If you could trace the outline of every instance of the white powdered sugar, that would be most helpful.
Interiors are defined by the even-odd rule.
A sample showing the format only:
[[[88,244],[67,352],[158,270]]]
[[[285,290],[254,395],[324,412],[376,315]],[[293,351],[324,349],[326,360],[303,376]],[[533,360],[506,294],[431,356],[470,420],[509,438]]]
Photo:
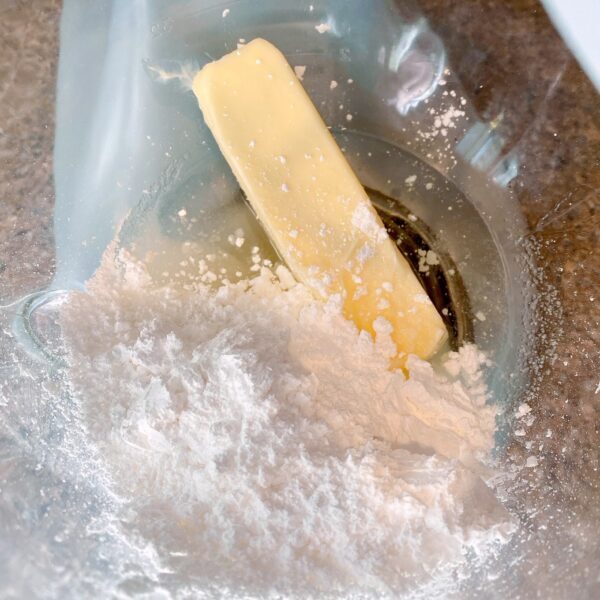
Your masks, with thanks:
[[[106,260],[88,287],[88,293],[74,294],[63,310],[62,326],[69,353],[69,378],[92,442],[97,446],[113,478],[114,490],[130,503],[126,520],[156,548],[167,572],[177,573],[194,597],[395,597],[411,593],[438,593],[454,582],[467,554],[482,557],[513,530],[510,517],[485,482],[493,475],[485,459],[493,445],[495,409],[489,405],[481,368],[486,360],[473,345],[446,356],[437,369],[413,356],[408,361],[409,378],[387,369],[392,344],[385,326],[378,328],[378,342],[343,318],[337,301],[318,302],[280,266],[276,276],[264,267],[255,279],[216,287],[198,285],[193,291],[155,287],[140,266],[120,254],[116,260]]]
[[[323,34],[331,30],[331,25],[330,25],[326,23],[321,23],[315,26],[315,28],[319,34]]]
[[[359,204],[358,204],[352,215],[351,222],[354,227],[377,243],[381,243],[389,238],[385,229],[378,221],[373,210],[371,209],[364,202]]]

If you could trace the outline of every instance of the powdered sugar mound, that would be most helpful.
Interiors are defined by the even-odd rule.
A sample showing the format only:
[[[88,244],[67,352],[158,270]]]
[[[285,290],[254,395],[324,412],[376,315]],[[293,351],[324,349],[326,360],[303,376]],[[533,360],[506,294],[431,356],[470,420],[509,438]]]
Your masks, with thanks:
[[[481,461],[492,446],[495,410],[486,405],[486,392],[480,368],[484,359],[472,346],[448,357],[440,373],[416,357],[409,358],[410,379],[387,369],[389,349],[341,317],[339,301],[317,303],[303,285],[282,286],[266,268],[255,280],[221,286],[217,291],[200,285],[192,292],[154,287],[141,268],[122,258],[116,263],[107,261],[89,285],[89,293],[74,295],[63,311],[63,329],[70,353],[70,380],[90,434],[113,476],[116,491],[131,501],[127,520],[153,544],[166,565],[191,590],[218,590],[227,597],[278,594],[291,596],[373,594],[390,596],[449,585],[467,550],[482,554],[510,534],[510,518],[481,478],[487,472]]]

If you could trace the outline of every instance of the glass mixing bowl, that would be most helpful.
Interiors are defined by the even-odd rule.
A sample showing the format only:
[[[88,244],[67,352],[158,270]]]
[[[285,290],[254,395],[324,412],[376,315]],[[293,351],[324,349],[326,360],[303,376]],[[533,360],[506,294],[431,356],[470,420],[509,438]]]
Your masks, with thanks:
[[[441,309],[445,307],[453,344],[474,340],[491,358],[488,380],[496,401],[504,407],[496,453],[515,476],[505,489],[506,502],[523,523],[513,542],[459,587],[459,597],[532,597],[538,591],[547,597],[565,597],[571,589],[593,597],[599,563],[598,511],[595,507],[598,460],[593,359],[598,357],[597,262],[598,118],[598,98],[534,2],[406,2],[350,0],[304,3],[285,0],[94,2],[66,0],[62,6],[60,64],[55,74],[57,4],[46,0],[35,7],[22,2],[3,10],[25,52],[18,68],[5,59],[13,84],[6,86],[8,135],[19,141],[14,166],[2,174],[4,190],[15,208],[5,222],[30,223],[28,232],[17,235],[7,227],[6,261],[1,263],[3,313],[0,473],[4,476],[0,554],[6,574],[1,585],[16,597],[37,596],[43,588],[64,597],[93,592],[110,580],[131,592],[153,590],[156,558],[117,534],[112,524],[118,500],[111,497],[75,423],[75,409],[59,385],[60,339],[55,312],[69,290],[83,288],[115,236],[160,279],[190,253],[217,247],[241,226],[250,242],[269,246],[205,125],[189,86],[190,72],[257,36],[267,38],[285,52],[391,231],[408,253],[415,269]],[[49,177],[53,91],[55,80],[57,109],[52,182]],[[54,194],[53,253],[48,224]],[[230,251],[229,260],[243,270],[242,259]],[[5,33],[8,57],[15,41]]]

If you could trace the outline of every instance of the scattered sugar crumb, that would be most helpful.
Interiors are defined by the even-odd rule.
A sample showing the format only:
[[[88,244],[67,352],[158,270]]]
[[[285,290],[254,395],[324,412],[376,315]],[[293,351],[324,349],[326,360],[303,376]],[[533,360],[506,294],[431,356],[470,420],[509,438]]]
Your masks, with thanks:
[[[372,209],[370,209],[366,204],[362,203],[357,206],[352,215],[351,222],[353,226],[377,243],[381,243],[387,239],[388,239],[387,231],[379,223]]]
[[[374,256],[375,252],[373,246],[367,243],[365,243],[359,250],[356,256],[357,259],[361,265]]]
[[[240,248],[244,245],[245,241],[243,229],[237,229],[234,234],[229,235],[227,239],[230,244],[235,247]]]
[[[296,75],[300,81],[302,81],[307,67],[303,65],[299,65],[294,67],[294,70]]]
[[[426,263],[431,266],[438,265],[440,264],[439,258],[436,252],[432,250],[427,250],[425,257]]]
[[[383,298],[382,298],[378,301],[377,305],[377,309],[380,310],[384,310],[389,308],[390,307],[390,303],[387,299]]]
[[[419,264],[418,267],[420,272],[427,273],[430,271],[430,267],[440,264],[439,258],[436,252],[431,250],[418,249]]]

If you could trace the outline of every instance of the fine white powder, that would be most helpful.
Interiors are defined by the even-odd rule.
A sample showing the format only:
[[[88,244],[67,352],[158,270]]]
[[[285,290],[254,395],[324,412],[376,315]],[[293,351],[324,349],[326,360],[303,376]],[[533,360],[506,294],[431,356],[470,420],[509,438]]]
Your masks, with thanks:
[[[379,244],[388,239],[388,235],[385,228],[380,225],[375,215],[374,211],[370,210],[365,203],[360,203],[353,212],[352,215],[351,222],[354,227]]]
[[[338,302],[319,303],[280,266],[277,277],[264,267],[256,279],[214,287],[199,285],[192,291],[155,287],[141,267],[122,255],[106,260],[88,287],[88,293],[75,293],[63,309],[62,324],[69,355],[69,377],[92,443],[96,445],[112,477],[115,491],[129,502],[126,520],[157,550],[167,572],[186,582],[186,597],[392,597],[420,593],[430,597],[450,589],[470,556],[483,558],[511,534],[511,519],[486,483],[494,473],[484,463],[493,443],[496,411],[486,403],[486,390],[481,370],[485,360],[473,345],[449,354],[437,368],[412,356],[408,361],[409,379],[386,368],[392,351],[388,328],[379,327],[377,343],[341,316]]]

